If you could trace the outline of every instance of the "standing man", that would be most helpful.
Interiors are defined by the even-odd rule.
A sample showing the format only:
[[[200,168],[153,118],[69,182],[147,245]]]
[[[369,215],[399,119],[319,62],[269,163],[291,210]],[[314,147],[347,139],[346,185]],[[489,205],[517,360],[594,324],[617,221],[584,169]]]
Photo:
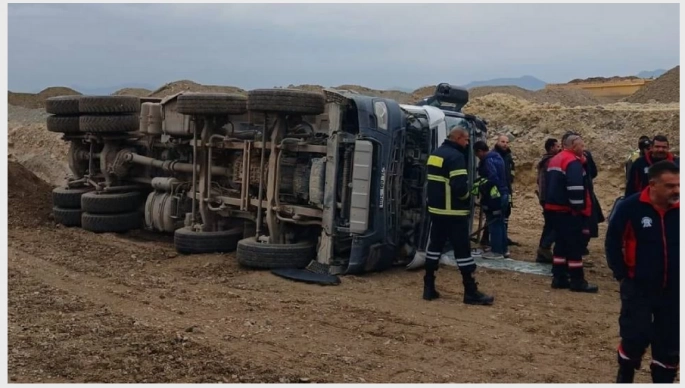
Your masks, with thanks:
[[[537,166],[537,186],[536,195],[538,196],[539,202],[543,210],[544,224],[537,252],[536,262],[545,263],[552,263],[552,245],[554,241],[554,236],[551,223],[549,220],[548,213],[544,210],[546,187],[546,182],[545,178],[549,162],[554,156],[560,152],[560,146],[557,139],[551,138],[546,140],[544,147],[546,152],[542,157]]]
[[[473,275],[477,266],[471,255],[469,229],[470,204],[466,155],[469,138],[469,130],[456,126],[451,129],[444,143],[430,155],[427,162],[427,204],[431,222],[429,241],[426,256],[423,299],[430,300],[438,298],[439,294],[435,288],[435,274],[444,245],[449,240],[453,248],[455,258],[463,279],[464,291],[464,304],[491,305],[495,299],[478,291],[477,284]]]
[[[515,176],[515,166],[512,153],[509,144],[509,136],[501,134],[498,138],[495,149],[503,158],[505,165],[505,172],[507,179],[508,192],[507,197],[508,207],[504,209],[505,215],[505,229],[507,233],[507,242],[509,246],[515,244],[508,238],[508,230],[509,218],[511,214],[511,209],[513,205],[513,183]],[[510,257],[508,249],[504,257]]]
[[[649,150],[651,146],[651,142],[648,136],[640,136],[638,143],[638,149],[633,151],[629,156],[625,163],[626,183],[629,179],[629,173],[632,165],[639,157],[643,157]]]
[[[507,177],[506,179],[504,161],[498,152],[494,151],[489,151],[487,144],[482,141],[477,141],[473,147],[475,155],[480,161],[478,169],[479,176],[484,179],[484,183],[480,183],[481,205],[486,215],[486,220],[490,235],[491,251],[485,252],[481,258],[494,260],[503,259],[507,251],[507,236],[504,221],[505,216],[504,214],[509,204],[507,196],[508,192]]]
[[[679,366],[679,215],[679,167],[670,161],[661,161],[652,165],[648,171],[649,185],[642,192],[631,195],[620,203],[610,221],[605,242],[607,262],[620,284],[621,311],[619,321],[621,342],[618,348],[618,369],[617,383],[633,383],[635,369],[639,369],[643,355],[650,344],[652,351],[651,376],[654,383],[673,383]]]
[[[597,285],[590,284],[585,280],[582,257],[583,243],[583,231],[585,223],[585,218],[590,216],[592,204],[589,191],[584,184],[584,172],[582,162],[584,143],[580,136],[572,133],[563,142],[564,149],[549,161],[546,178],[546,188],[544,209],[549,212],[549,217],[555,237],[552,274],[553,274],[552,288],[563,289],[569,288],[571,291],[596,293],[598,289]]]
[[[627,197],[633,194],[640,192],[649,185],[648,170],[650,166],[659,161],[668,160],[679,166],[679,158],[675,158],[673,154],[669,150],[669,143],[667,138],[662,135],[657,135],[652,140],[650,149],[643,157],[639,157],[632,165],[629,174],[628,181],[626,185],[624,196]]]

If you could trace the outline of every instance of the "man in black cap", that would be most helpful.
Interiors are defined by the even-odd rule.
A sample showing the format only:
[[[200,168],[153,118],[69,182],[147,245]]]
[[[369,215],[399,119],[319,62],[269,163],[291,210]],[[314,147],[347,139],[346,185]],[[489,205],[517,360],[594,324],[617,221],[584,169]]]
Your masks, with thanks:
[[[679,158],[675,157],[670,151],[668,137],[661,135],[657,135],[652,139],[650,149],[644,156],[640,157],[632,164],[627,181],[624,195],[626,198],[632,194],[640,192],[649,185],[649,180],[648,173],[649,167],[658,162],[663,160],[667,160],[672,162],[679,166]]]

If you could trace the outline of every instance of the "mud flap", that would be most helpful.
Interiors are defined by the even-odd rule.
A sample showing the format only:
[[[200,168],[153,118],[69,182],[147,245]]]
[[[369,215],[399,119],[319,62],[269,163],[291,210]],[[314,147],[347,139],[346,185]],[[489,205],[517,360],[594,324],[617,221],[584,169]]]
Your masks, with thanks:
[[[338,276],[327,274],[323,274],[312,272],[306,269],[293,269],[290,268],[286,269],[275,269],[270,272],[276,275],[290,280],[312,284],[327,285],[340,285],[340,280]]]

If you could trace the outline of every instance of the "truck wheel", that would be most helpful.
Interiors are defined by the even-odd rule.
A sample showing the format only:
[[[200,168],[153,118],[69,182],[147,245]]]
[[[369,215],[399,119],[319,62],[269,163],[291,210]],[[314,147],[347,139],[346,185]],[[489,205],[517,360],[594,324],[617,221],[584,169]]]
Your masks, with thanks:
[[[82,211],[79,209],[67,209],[54,206],[53,211],[54,220],[58,223],[68,227],[81,225],[81,217]]]
[[[325,100],[324,95],[320,93],[303,91],[290,89],[256,89],[248,92],[247,105],[248,111],[259,111],[300,114],[309,115],[316,115],[324,112]]]
[[[190,93],[178,96],[177,111],[182,114],[189,115],[237,115],[247,113],[246,97],[238,94],[216,93]]]
[[[51,132],[62,133],[74,133],[79,132],[79,116],[62,116],[52,115],[47,117],[47,130]]]
[[[134,212],[117,214],[95,214],[84,212],[81,217],[81,224],[83,229],[86,230],[97,233],[118,232],[125,232],[131,230],[140,228],[142,219],[142,215],[139,211]]]
[[[81,132],[101,133],[130,132],[138,131],[139,125],[139,117],[131,114],[125,115],[113,115],[109,116],[105,115],[101,116],[80,116],[79,126]]]
[[[85,212],[100,214],[111,214],[131,212],[137,210],[141,202],[142,197],[140,192],[101,193],[100,193],[94,191],[85,194],[81,196],[81,209]]]
[[[127,96],[84,96],[79,99],[79,112],[86,114],[133,114],[139,112],[141,103],[139,97]]]
[[[47,113],[61,115],[77,115],[80,113],[79,106],[79,101],[81,96],[76,95],[74,96],[63,96],[53,97],[46,99],[45,104],[45,109]]]
[[[93,190],[93,187],[80,187],[76,188],[60,187],[56,187],[52,192],[53,206],[58,207],[64,209],[81,209],[81,197],[83,194]]]
[[[211,232],[199,231],[195,231],[187,227],[176,229],[174,236],[174,242],[177,252],[185,254],[194,254],[223,252],[235,252],[238,241],[243,235],[243,227],[235,228],[224,231]]]
[[[303,242],[292,244],[270,244],[257,242],[255,236],[238,241],[236,256],[239,263],[245,267],[263,269],[292,268],[305,268],[316,256],[315,244],[311,242]]]

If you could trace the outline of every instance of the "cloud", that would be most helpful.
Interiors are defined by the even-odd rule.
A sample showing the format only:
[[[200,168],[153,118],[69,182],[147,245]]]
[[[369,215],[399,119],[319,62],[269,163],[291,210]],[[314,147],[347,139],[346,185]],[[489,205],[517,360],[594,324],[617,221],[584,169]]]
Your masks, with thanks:
[[[405,86],[412,87],[443,81],[463,84],[475,80],[531,74],[549,82],[562,82],[579,77],[636,73],[640,71],[677,65],[679,60],[679,4],[340,4],[9,4],[9,86],[11,90],[39,90],[50,85],[88,84],[94,87],[136,82],[159,84],[183,78],[205,83],[232,84],[247,88],[304,83],[332,85],[352,83],[373,87]]]

